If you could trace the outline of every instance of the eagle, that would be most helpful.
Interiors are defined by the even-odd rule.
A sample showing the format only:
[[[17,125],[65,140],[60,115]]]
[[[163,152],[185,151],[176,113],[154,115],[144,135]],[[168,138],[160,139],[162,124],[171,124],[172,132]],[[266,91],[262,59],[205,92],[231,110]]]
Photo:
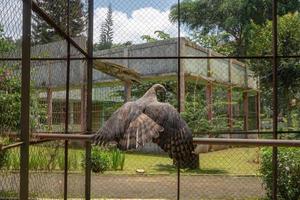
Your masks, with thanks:
[[[194,146],[192,140],[192,134],[187,124],[177,111],[171,104],[163,102],[159,102],[157,96],[160,91],[166,94],[167,90],[162,84],[154,84],[142,97],[135,101],[131,101],[124,104],[114,112],[101,129],[98,130],[94,138],[94,144],[99,145],[105,145],[114,141],[120,150],[127,150],[140,148],[149,142],[154,142],[168,154],[170,158],[172,158],[176,165],[180,166],[182,168],[188,168],[193,169],[198,168],[199,164],[198,156],[194,152]]]

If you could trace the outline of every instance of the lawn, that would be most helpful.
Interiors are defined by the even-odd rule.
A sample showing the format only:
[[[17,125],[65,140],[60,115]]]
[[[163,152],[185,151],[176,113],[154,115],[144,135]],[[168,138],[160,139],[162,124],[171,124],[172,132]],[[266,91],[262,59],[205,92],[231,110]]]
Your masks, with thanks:
[[[257,175],[259,166],[258,162],[259,148],[244,148],[233,148],[200,154],[200,170],[182,170],[183,174],[218,174],[241,175]],[[143,169],[146,174],[176,174],[176,169],[172,164],[172,160],[166,155],[138,153],[134,152],[128,152],[125,156],[125,164],[123,170],[110,170],[105,172],[105,174],[137,174],[136,169]],[[63,148],[60,147],[55,149],[50,147],[35,146],[30,148],[30,169],[33,170],[60,171],[64,169],[64,159]],[[83,171],[82,162],[84,155],[84,150],[69,149],[69,169],[74,172]],[[18,169],[19,165],[19,149],[9,150],[9,161],[5,167],[11,169],[11,170]]]
[[[221,174],[244,175],[256,175],[258,172],[259,165],[256,161],[259,153],[258,148],[233,148],[229,149],[212,152],[200,154],[200,170],[182,170],[183,173],[190,174]],[[135,173],[136,169],[144,169],[147,174],[166,174],[175,173],[178,171],[172,165],[172,160],[165,156],[155,155],[151,154],[147,154],[127,153],[126,156],[124,171],[118,172],[116,173]]]

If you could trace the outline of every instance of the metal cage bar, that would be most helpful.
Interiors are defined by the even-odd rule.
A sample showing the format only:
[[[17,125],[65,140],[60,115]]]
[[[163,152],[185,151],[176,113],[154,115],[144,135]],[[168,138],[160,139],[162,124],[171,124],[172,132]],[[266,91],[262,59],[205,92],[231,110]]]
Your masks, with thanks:
[[[21,157],[20,164],[20,194],[19,199],[24,200],[28,199],[29,195],[29,166],[28,168],[29,162],[29,144],[30,122],[29,115],[30,109],[29,111],[30,101],[30,84],[28,84],[30,81],[30,72],[31,60],[30,62],[31,53],[30,49],[31,43],[31,16],[32,0],[23,0],[23,14],[22,47],[22,58],[21,93],[21,141],[24,143],[21,145],[20,152]]]

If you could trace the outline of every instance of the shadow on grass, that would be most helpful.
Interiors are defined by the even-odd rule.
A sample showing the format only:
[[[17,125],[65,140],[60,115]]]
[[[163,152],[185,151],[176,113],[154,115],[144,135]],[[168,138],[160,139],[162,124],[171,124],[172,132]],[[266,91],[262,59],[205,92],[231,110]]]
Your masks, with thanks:
[[[228,172],[224,170],[216,169],[192,169],[194,170],[188,169],[183,169],[182,168],[181,173],[186,174],[228,174]],[[155,170],[162,172],[167,172],[171,174],[176,173],[177,173],[177,169],[174,165],[166,164],[157,164],[155,168]]]

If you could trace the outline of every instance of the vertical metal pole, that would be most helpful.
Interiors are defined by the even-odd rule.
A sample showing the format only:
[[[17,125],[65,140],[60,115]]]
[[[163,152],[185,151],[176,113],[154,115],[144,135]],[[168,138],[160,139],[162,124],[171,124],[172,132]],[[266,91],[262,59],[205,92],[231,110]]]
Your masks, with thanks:
[[[70,80],[70,43],[68,39],[67,41],[67,59],[66,82],[66,86],[65,113],[65,134],[68,134],[69,120],[69,100]],[[65,140],[64,145],[64,200],[67,200],[68,196],[68,147],[69,145],[68,140]],[[66,16],[67,14],[66,25],[67,35],[70,36],[70,31],[69,33],[70,27],[70,18],[69,20],[70,12],[70,0],[67,0],[67,5]]]
[[[249,102],[248,91],[244,91],[243,94],[243,122],[244,120],[243,125],[243,130],[247,132],[249,128]],[[248,134],[246,134],[246,138],[248,138]]]
[[[212,95],[213,91],[212,85],[209,81],[206,86],[206,89],[205,94],[206,98],[207,112],[208,120],[211,121],[213,117],[213,93]]]
[[[31,54],[31,12],[32,0],[23,0],[23,17],[22,40],[22,68],[21,85],[22,83],[21,90],[21,139],[24,143],[21,145],[20,152],[21,157],[20,160],[20,200],[27,200],[29,196],[29,143],[30,121],[29,113],[30,111],[30,68],[31,64],[30,60]]]
[[[92,130],[92,96],[93,68],[93,58],[92,60],[93,54],[93,18],[94,2],[93,0],[89,0],[88,3],[89,3],[88,8],[88,32],[87,49],[88,53],[87,68],[87,103],[86,124],[86,128],[87,134],[91,134]],[[91,199],[91,146],[91,142],[89,141],[87,142],[86,143],[86,153],[85,184],[85,197],[87,200]]]
[[[178,15],[178,38],[177,47],[178,65],[177,79],[178,83],[177,99],[178,105],[178,112],[181,112],[181,107],[185,105],[181,105],[181,90],[185,88],[181,88],[181,75],[182,77],[181,68],[181,38],[180,40],[181,32],[180,34],[181,30],[181,9],[180,0],[177,1],[178,5],[178,11],[177,9]],[[177,161],[177,199],[178,200],[180,199],[180,162]],[[184,74],[183,75],[184,77]]]
[[[228,127],[230,130],[231,131],[232,131],[233,125],[233,114],[232,99],[232,88],[230,85],[229,88],[227,90],[227,103],[228,101],[227,109],[228,123]],[[231,135],[230,136],[231,138]]]
[[[260,102],[260,91],[257,91],[256,94],[256,101],[255,99],[256,107],[256,128],[259,134],[260,130],[260,111],[261,113],[260,109],[261,111]]]
[[[272,0],[272,13],[273,17],[272,21],[273,39],[272,43],[273,43],[272,47],[273,55],[272,61],[273,65],[273,139],[277,139],[278,135],[277,131],[278,125],[278,81],[277,77],[278,69],[278,41],[277,34],[278,36],[277,21],[277,0]],[[277,191],[278,165],[278,149],[277,147],[273,147],[272,163],[273,169],[273,177],[272,198],[273,200],[277,200]]]
[[[52,130],[53,114],[53,105],[52,107],[53,101],[53,97],[51,85],[48,89],[47,87],[47,109],[48,107],[47,112],[47,124],[50,129],[51,130]]]

